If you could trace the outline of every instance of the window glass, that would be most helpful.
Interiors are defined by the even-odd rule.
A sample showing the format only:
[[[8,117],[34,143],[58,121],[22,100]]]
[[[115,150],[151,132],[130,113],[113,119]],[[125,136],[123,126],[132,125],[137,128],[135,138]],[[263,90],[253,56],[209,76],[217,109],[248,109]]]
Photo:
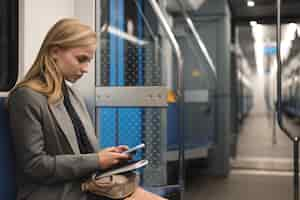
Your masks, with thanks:
[[[0,90],[1,92],[10,90],[14,85],[17,79],[18,71],[18,0],[1,0],[0,3]]]

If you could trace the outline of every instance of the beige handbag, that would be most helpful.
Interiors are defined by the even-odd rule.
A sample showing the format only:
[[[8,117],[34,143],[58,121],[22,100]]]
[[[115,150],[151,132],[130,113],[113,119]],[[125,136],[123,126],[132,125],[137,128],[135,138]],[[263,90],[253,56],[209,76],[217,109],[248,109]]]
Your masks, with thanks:
[[[125,166],[117,168],[101,174],[97,176],[97,173],[93,174],[90,179],[81,184],[81,188],[83,192],[89,192],[99,196],[104,196],[113,199],[139,200],[165,200],[165,199],[155,194],[146,191],[140,187],[138,187],[140,179],[138,174],[134,170],[142,167],[148,164],[148,160],[139,160],[141,161],[136,161],[130,164],[126,164]]]
[[[100,178],[96,178],[96,174],[92,176],[92,178],[83,183],[82,183],[81,187],[82,191],[86,192],[90,192],[96,195],[101,196],[105,196],[114,199],[123,199],[133,194],[138,186],[139,182],[139,176],[134,172],[130,172],[122,174],[117,174]]]
[[[138,187],[139,180],[139,176],[134,172],[130,172],[125,174],[119,174],[105,177],[97,179],[95,175],[89,180],[83,183],[82,183],[81,187],[82,191],[86,192],[90,192],[96,195],[101,196],[105,196],[113,199],[136,200],[168,200],[157,195],[147,191],[140,187]]]
[[[153,193],[147,191],[140,187],[137,187],[133,194],[132,194],[128,197],[123,200],[168,200],[164,198]]]

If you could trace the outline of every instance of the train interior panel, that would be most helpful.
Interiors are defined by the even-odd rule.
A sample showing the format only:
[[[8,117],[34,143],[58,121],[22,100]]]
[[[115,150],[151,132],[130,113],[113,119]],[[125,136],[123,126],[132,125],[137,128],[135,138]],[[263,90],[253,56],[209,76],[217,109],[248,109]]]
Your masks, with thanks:
[[[53,0],[49,1],[27,0],[1,0],[0,5],[0,174],[0,199],[16,200],[16,177],[15,158],[8,121],[7,100],[16,83],[21,81],[32,64],[43,38],[49,27],[62,17],[75,17],[92,27],[97,32],[98,44],[95,57],[90,64],[89,73],[72,85],[83,96],[95,128],[99,147],[104,148],[117,145],[126,145],[132,147],[144,142],[145,148],[134,156],[134,159],[147,159],[150,163],[141,171],[141,187],[169,199],[210,200],[220,199],[224,200],[257,199],[266,200],[299,199],[299,175],[300,81],[300,4],[297,0],[158,0]]]

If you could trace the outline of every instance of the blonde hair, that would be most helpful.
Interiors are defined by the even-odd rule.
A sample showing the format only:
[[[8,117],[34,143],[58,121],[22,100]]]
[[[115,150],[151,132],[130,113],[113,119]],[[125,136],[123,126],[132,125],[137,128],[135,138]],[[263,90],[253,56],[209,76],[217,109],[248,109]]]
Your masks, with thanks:
[[[28,87],[36,91],[45,95],[48,99],[48,103],[54,103],[61,99],[62,95],[62,86],[63,76],[53,57],[50,54],[51,48],[56,47],[67,49],[79,47],[83,47],[97,44],[96,43],[97,37],[95,32],[88,26],[83,24],[77,19],[70,18],[66,18],[58,21],[48,32],[43,42],[36,58],[33,64],[26,75],[22,81],[18,83],[14,89],[21,87]]]

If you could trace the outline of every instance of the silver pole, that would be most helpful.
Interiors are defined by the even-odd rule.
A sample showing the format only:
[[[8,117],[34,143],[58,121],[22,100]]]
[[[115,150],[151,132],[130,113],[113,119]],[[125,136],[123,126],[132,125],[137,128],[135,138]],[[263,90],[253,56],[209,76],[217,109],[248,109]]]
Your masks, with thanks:
[[[187,24],[195,38],[199,47],[202,51],[210,67],[216,78],[217,76],[216,68],[209,54],[207,49],[198,32],[192,20],[188,14],[186,10],[185,6],[182,1],[183,0],[177,0],[177,1],[180,6],[182,13]]]
[[[277,63],[278,67],[277,74],[277,114],[277,118],[279,126],[283,131],[293,142],[293,163],[294,173],[293,182],[294,196],[294,200],[299,200],[299,137],[297,136],[293,137],[289,131],[286,128],[283,123],[282,116],[282,75],[281,77],[282,73],[281,52],[281,0],[277,0],[277,30],[276,34],[277,44]]]
[[[181,200],[183,200],[184,190],[184,114],[183,110],[184,106],[184,89],[183,68],[183,58],[181,50],[179,45],[175,37],[175,36],[165,18],[156,0],[149,0],[149,2],[158,18],[163,28],[166,32],[169,38],[174,49],[178,64],[177,83],[177,93],[179,108],[179,178],[178,176],[179,185],[181,188],[180,192]]]

